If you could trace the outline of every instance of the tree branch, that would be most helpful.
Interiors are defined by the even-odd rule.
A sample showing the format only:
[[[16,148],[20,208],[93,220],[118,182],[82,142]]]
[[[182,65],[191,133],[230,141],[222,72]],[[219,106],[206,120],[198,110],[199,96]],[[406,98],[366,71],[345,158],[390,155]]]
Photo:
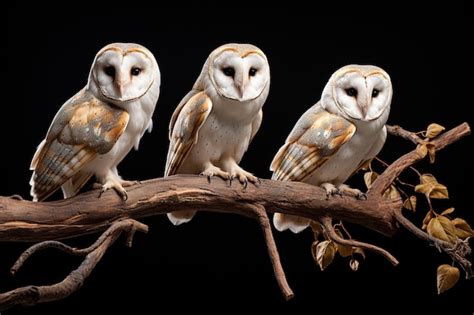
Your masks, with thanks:
[[[12,268],[10,272],[15,273],[31,255],[40,250],[52,247],[60,249],[75,255],[87,255],[79,267],[73,271],[62,281],[53,285],[43,286],[35,286],[31,285],[0,294],[0,311],[2,311],[16,305],[31,305],[63,299],[71,294],[81,288],[85,280],[90,274],[107,250],[117,239],[123,232],[133,235],[136,230],[146,233],[149,227],[131,219],[127,219],[112,223],[112,224],[93,245],[85,249],[79,250],[57,242],[46,242],[35,245],[25,251],[20,257]]]
[[[357,224],[391,237],[396,231],[398,222],[418,237],[435,245],[449,255],[464,268],[468,277],[472,275],[471,264],[465,257],[470,251],[469,244],[462,242],[454,246],[433,238],[416,227],[401,214],[402,199],[384,199],[382,194],[404,170],[423,158],[415,149],[393,162],[375,181],[368,192],[368,200],[358,200],[349,196],[327,198],[325,190],[318,187],[302,183],[265,180],[257,187],[251,185],[245,188],[239,185],[229,186],[223,180],[215,180],[211,183],[201,176],[180,175],[150,180],[128,188],[128,199],[125,203],[114,191],[105,192],[99,200],[97,191],[92,191],[64,200],[38,203],[22,200],[20,196],[0,197],[0,241],[45,241],[25,251],[10,270],[15,274],[28,258],[36,252],[45,248],[55,248],[73,255],[86,256],[82,264],[61,282],[48,286],[29,286],[0,294],[0,311],[19,304],[26,305],[61,299],[78,290],[106,251],[123,232],[128,233],[127,244],[130,245],[135,230],[147,232],[147,227],[134,220],[180,210],[202,210],[216,212],[234,213],[258,220],[263,232],[277,281],[286,300],[294,295],[286,280],[269,222],[268,213],[278,212],[303,217],[323,223],[327,234],[333,241],[350,246],[358,246],[380,253],[395,265],[399,262],[386,251],[373,245],[340,238],[334,230],[328,218],[337,219]],[[464,123],[429,142],[437,151],[469,134],[470,126]],[[102,231],[108,228],[96,242],[86,249],[76,249],[54,240],[70,238]],[[415,134],[396,126],[388,128],[389,132],[419,144],[428,144]]]

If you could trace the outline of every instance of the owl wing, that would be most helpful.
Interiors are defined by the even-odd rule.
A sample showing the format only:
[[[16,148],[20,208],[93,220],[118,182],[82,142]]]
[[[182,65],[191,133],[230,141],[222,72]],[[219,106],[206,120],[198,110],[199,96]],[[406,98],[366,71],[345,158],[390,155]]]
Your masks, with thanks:
[[[35,200],[44,200],[80,171],[84,165],[91,161],[99,154],[105,154],[111,149],[125,130],[129,119],[128,113],[118,108],[109,105],[95,98],[83,89],[62,106],[54,119],[45,139],[40,145],[33,159],[30,167],[34,172],[30,184],[32,186],[31,193]],[[82,180],[80,184],[84,185],[86,181]]]
[[[356,130],[355,126],[344,118],[330,113],[323,109],[319,102],[311,108],[301,117],[287,139],[283,147],[279,150],[272,163],[270,169],[273,173],[272,179],[286,181],[302,181],[313,173],[318,168],[337,152],[342,145],[351,139]]]
[[[176,174],[177,171],[195,143],[197,142],[199,130],[203,125],[212,109],[212,100],[205,94],[207,93],[201,91],[196,93],[190,92],[177,107],[172,117],[170,125],[170,142],[165,171],[165,176]]]

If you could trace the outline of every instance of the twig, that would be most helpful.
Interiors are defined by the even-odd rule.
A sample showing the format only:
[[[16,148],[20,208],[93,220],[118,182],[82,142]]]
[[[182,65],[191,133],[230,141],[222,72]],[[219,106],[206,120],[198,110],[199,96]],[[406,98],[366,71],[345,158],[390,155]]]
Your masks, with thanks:
[[[416,236],[421,239],[435,246],[439,250],[444,252],[447,254],[456,262],[462,267],[466,274],[466,279],[473,277],[472,265],[470,261],[464,257],[469,254],[470,254],[471,250],[468,243],[461,241],[456,244],[452,244],[443,240],[434,237],[423,231],[417,227],[409,220],[402,214],[401,210],[394,212],[395,218],[403,227]]]
[[[384,257],[395,266],[399,265],[399,261],[391,254],[387,251],[377,246],[370,244],[358,241],[351,239],[345,239],[339,236],[336,232],[332,224],[332,219],[327,217],[326,218],[322,218],[320,222],[321,222],[327,235],[330,239],[336,243],[343,245],[363,248],[377,253]]]
[[[386,125],[386,126],[388,133],[397,136],[401,137],[410,141],[417,145],[420,144],[420,145],[424,143],[424,140],[420,138],[417,134],[418,133],[411,132],[404,129],[400,126],[396,125],[390,126],[391,125]]]
[[[272,231],[269,219],[264,207],[260,205],[256,204],[257,205],[249,205],[254,212],[257,220],[258,220],[263,232],[267,247],[268,251],[272,264],[275,276],[279,286],[286,300],[289,300],[295,296],[287,281],[285,273],[282,266],[276,244],[274,240]]]
[[[66,245],[62,246],[58,246],[58,242],[54,243],[48,242],[34,246],[21,255],[19,259],[15,264],[17,270],[27,258],[37,251],[46,248],[51,247],[58,248],[72,254],[83,254],[88,251],[89,252],[79,267],[73,271],[62,281],[55,284],[44,286],[37,286],[31,285],[0,294],[0,310],[5,310],[16,305],[30,305],[63,299],[81,288],[85,280],[90,274],[107,250],[123,232],[128,233],[135,230],[147,233],[149,227],[131,219],[114,222],[107,231],[105,231],[98,241],[101,240],[100,244],[94,247],[97,242],[90,247],[81,251],[70,247]]]

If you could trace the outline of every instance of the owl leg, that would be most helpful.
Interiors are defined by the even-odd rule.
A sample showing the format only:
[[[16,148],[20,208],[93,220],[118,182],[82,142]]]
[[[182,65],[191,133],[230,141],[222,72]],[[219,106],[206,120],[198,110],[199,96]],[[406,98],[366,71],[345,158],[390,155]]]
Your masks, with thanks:
[[[336,186],[331,183],[324,183],[320,185],[324,190],[325,188],[327,198],[329,198],[331,196],[337,195],[342,196],[341,192]]]
[[[230,174],[213,165],[213,164],[209,162],[207,163],[206,163],[204,171],[199,174],[205,176],[206,176],[208,180],[209,183],[211,183],[211,179],[213,176],[217,176],[222,178],[222,179],[226,180],[230,179]]]
[[[254,184],[256,184],[260,182],[258,178],[252,174],[244,170],[232,159],[229,159],[223,162],[224,169],[228,170],[230,174],[230,186],[232,183],[233,179],[238,179],[241,184],[246,188],[248,186],[248,182],[250,182]]]
[[[125,201],[128,199],[128,195],[126,191],[122,186],[120,177],[112,171],[109,171],[102,181],[101,179],[102,185],[99,195],[99,199],[101,197],[103,193],[110,189],[114,189],[121,198]]]
[[[367,195],[358,189],[354,188],[352,188],[349,186],[345,184],[342,184],[338,186],[339,191],[350,196],[352,196],[360,200],[365,200],[367,199]]]
[[[118,173],[117,167],[114,167],[112,170],[112,171],[118,178],[122,187],[129,187],[135,185],[140,184],[140,181],[136,180],[131,181],[127,180],[123,180],[121,176]]]

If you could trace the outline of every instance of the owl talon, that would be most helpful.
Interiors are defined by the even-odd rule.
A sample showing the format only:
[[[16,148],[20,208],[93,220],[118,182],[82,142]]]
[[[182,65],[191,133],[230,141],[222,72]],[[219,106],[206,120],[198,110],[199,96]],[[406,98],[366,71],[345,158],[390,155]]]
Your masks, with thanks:
[[[128,187],[136,185],[141,184],[141,182],[137,180],[131,181],[125,180],[121,180],[120,183],[122,187]]]
[[[326,199],[328,200],[331,196],[338,195],[341,197],[342,197],[342,193],[341,192],[337,187],[330,183],[325,183],[321,184],[321,186],[326,192]]]
[[[101,197],[103,194],[104,193],[110,189],[114,189],[119,196],[120,196],[123,201],[127,201],[128,199],[128,195],[126,191],[121,184],[117,181],[108,180],[105,184],[103,184],[99,192],[99,194],[98,198],[102,198]]]
[[[362,193],[362,191],[359,195],[358,193],[356,197],[358,200],[367,200],[368,197],[366,193]]]
[[[352,188],[349,186],[345,184],[341,184],[343,185],[339,185],[338,188],[341,192],[349,196],[355,197],[356,199],[361,200],[365,200],[367,199],[367,195],[358,189]]]

